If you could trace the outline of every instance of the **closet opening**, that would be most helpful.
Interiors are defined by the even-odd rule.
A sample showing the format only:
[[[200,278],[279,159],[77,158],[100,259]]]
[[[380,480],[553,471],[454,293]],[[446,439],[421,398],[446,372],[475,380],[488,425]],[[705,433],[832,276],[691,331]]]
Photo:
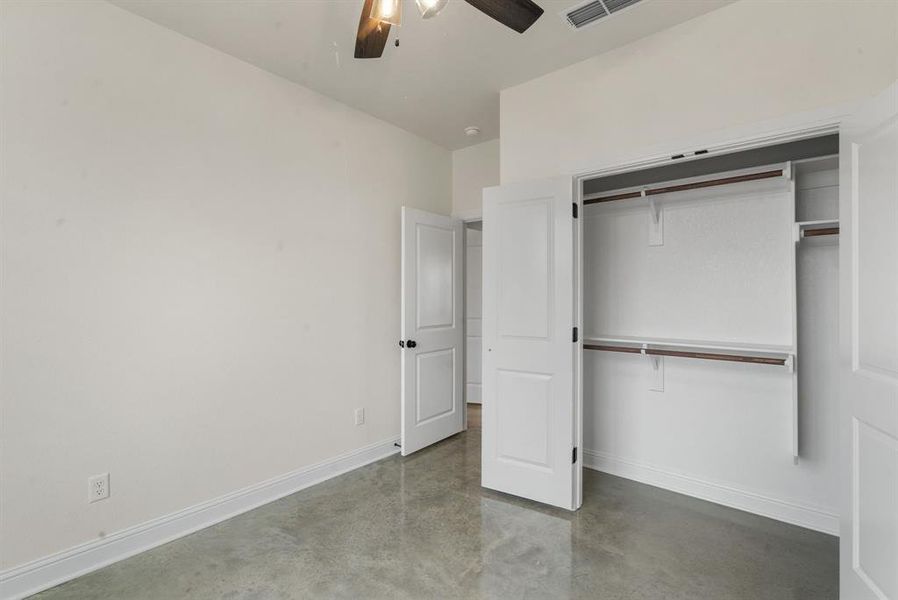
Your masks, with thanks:
[[[582,179],[580,193],[579,289],[583,351],[579,378],[582,390],[584,466],[674,490],[826,532],[837,533],[838,411],[838,223],[839,137],[833,134],[724,154],[697,152],[664,165]]]

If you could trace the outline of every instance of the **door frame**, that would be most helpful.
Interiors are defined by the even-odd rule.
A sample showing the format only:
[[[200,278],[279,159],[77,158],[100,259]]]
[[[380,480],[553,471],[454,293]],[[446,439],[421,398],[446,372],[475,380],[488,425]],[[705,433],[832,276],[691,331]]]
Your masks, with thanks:
[[[478,222],[482,224],[482,215],[474,216],[472,210],[466,218],[454,216],[462,221],[463,231],[463,242],[464,246],[463,265],[463,333],[465,358],[463,368],[463,376],[465,388],[463,394],[464,404],[464,429],[466,432],[468,428],[467,399],[467,364],[468,360],[467,351],[468,327],[467,302],[468,282],[468,258],[467,254],[468,226],[469,224]],[[482,355],[480,359],[482,363]]]

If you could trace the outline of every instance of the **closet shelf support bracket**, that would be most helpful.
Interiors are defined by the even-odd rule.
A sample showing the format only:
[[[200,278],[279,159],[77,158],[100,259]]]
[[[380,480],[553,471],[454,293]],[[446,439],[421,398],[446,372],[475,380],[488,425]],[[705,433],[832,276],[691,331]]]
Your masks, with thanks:
[[[647,199],[650,215],[648,239],[649,246],[663,246],[663,208],[657,204],[656,200],[652,197],[647,195],[646,191],[644,188],[641,192],[642,197]]]
[[[784,361],[784,365],[790,373],[795,373],[795,354],[789,354]]]
[[[640,353],[646,358],[651,370],[649,391],[653,391],[664,392],[664,357],[660,355],[650,354],[648,344],[641,344]]]

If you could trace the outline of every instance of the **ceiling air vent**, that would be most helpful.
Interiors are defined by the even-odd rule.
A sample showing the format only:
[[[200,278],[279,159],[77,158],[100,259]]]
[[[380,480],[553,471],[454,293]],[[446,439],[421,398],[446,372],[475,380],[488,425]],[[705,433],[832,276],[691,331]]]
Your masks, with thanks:
[[[579,29],[585,26],[596,22],[602,18],[608,16],[635,4],[641,0],[588,0],[587,2],[581,3],[567,10],[563,11],[562,15],[567,23],[575,29]]]

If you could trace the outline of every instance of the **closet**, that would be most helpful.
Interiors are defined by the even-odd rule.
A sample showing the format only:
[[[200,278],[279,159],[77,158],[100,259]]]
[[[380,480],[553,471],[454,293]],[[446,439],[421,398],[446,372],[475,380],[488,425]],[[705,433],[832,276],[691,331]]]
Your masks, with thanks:
[[[574,510],[583,502],[582,467],[604,471],[827,532],[837,531],[837,455],[838,218],[839,138],[832,134],[748,149],[700,150],[651,163],[650,167],[574,179],[569,178],[508,184],[483,190],[483,486]]]
[[[586,466],[828,531],[836,528],[838,283],[838,138],[834,135],[720,156],[673,157],[669,165],[583,181],[582,197],[583,451]]]
[[[595,500],[590,491],[613,480],[591,476],[590,468],[839,536],[842,595],[853,598],[882,596],[895,587],[895,556],[898,425],[898,147],[898,81],[844,113],[810,121],[808,115],[789,117],[792,127],[749,137],[732,132],[718,145],[666,156],[649,150],[629,157],[615,147],[602,148],[578,174],[533,181],[514,180],[483,191],[482,486],[570,510]],[[708,515],[722,515],[710,504],[695,509]],[[725,517],[736,528],[743,524],[738,512]],[[678,496],[658,494],[676,504]]]

